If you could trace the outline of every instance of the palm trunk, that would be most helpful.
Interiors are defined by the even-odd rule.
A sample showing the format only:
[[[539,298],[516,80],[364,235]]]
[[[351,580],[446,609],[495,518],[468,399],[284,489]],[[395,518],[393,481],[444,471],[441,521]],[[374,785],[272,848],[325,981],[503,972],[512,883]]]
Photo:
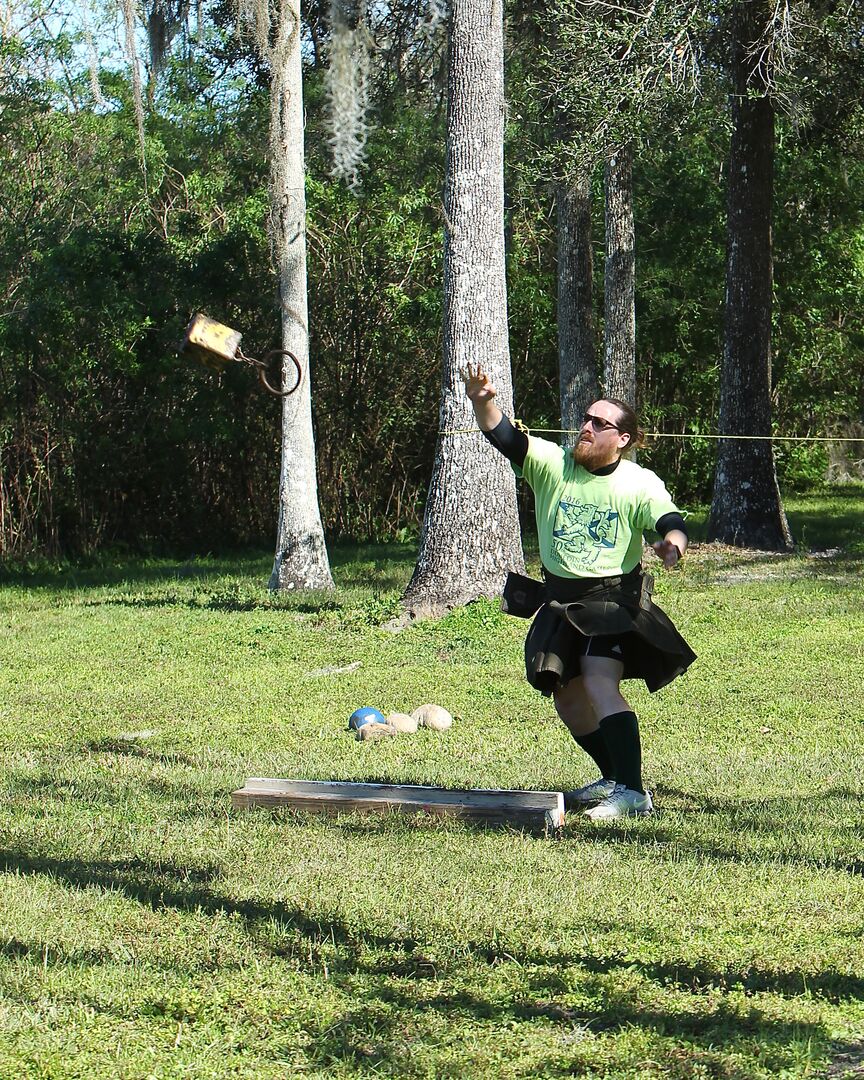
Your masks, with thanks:
[[[272,233],[279,263],[281,315],[283,348],[291,351],[300,362],[304,377],[298,390],[283,399],[278,531],[276,553],[270,581],[270,589],[333,589],[318,502],[314,436],[312,428],[307,296],[304,131],[300,21],[299,8],[281,20],[279,31],[285,38],[271,50],[273,86],[271,92],[271,199]],[[283,374],[291,386],[296,376],[291,364]]]
[[[583,178],[573,184],[559,186],[556,195],[558,225],[557,292],[557,313],[561,426],[566,431],[578,431],[585,410],[599,395],[593,302],[593,258],[591,226],[591,196],[589,179]],[[574,433],[564,437],[565,444],[572,445],[577,437]]]
[[[735,51],[733,63],[732,128],[728,177],[728,233],[724,353],[721,379],[719,428],[721,434],[767,437],[771,435],[771,317],[773,278],[772,227],[774,136],[774,110],[763,70],[753,61],[752,50],[771,17],[766,3],[750,1],[735,6],[733,17]],[[708,531],[709,540],[766,550],[788,550],[793,544],[779,493],[771,441],[737,439],[720,441]]]
[[[635,338],[635,235],[633,209],[632,168],[632,150],[628,147],[616,152],[607,162],[605,172],[605,215],[606,249],[604,292],[605,332],[604,371],[604,391],[606,396],[622,400],[636,408]]]
[[[503,74],[503,20],[500,0],[479,0],[453,0],[449,37],[448,119],[445,209],[443,374],[439,435],[416,567],[403,602],[414,615],[433,615],[482,595],[499,595],[508,570],[520,570],[523,566],[514,477],[508,462],[480,436],[458,371],[467,364],[480,364],[490,375],[499,392],[497,402],[505,413],[513,412],[507,325],[503,214],[503,137],[504,115]],[[447,434],[468,429],[472,434]]]

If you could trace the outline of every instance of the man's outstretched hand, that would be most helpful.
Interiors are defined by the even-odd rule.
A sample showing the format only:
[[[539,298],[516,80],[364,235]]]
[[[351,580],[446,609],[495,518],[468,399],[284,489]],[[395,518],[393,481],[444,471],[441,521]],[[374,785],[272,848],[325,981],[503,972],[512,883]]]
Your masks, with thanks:
[[[484,404],[492,401],[495,397],[497,392],[489,377],[479,364],[474,365],[468,364],[458,372],[465,383],[465,393],[474,404]]]
[[[678,546],[669,539],[663,539],[652,544],[653,549],[664,565],[666,569],[672,569],[680,560],[682,556]]]

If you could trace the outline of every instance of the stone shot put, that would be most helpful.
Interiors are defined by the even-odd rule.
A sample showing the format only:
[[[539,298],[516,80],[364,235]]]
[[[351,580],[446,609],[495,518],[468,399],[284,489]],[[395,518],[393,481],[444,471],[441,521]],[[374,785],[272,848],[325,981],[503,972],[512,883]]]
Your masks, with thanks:
[[[654,529],[663,539],[652,545],[657,555],[670,570],[683,556],[689,543],[684,519],[659,476],[622,456],[644,438],[632,407],[615,399],[598,399],[586,411],[576,445],[571,449],[520,431],[495,404],[496,389],[480,366],[469,365],[461,374],[479,426],[487,439],[508,459],[533,490],[544,583],[532,583],[512,576],[505,591],[505,605],[511,613],[534,618],[525,642],[526,675],[531,686],[553,699],[557,712],[575,740],[597,765],[599,778],[565,795],[565,807],[582,809],[593,822],[652,812],[652,797],[643,785],[639,721],[620,691],[622,678],[641,678],[652,692],[669,683],[691,664],[696,656],[665,613],[651,600],[652,578],[641,570],[643,530]]]

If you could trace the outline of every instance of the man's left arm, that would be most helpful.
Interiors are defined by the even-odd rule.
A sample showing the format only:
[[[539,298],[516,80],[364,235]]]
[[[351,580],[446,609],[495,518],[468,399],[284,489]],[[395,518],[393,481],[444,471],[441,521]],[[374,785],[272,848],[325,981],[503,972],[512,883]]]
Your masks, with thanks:
[[[677,510],[665,514],[657,520],[655,527],[657,532],[663,539],[654,543],[652,547],[667,569],[671,569],[680,561],[687,549],[688,543],[688,536],[683,516]]]

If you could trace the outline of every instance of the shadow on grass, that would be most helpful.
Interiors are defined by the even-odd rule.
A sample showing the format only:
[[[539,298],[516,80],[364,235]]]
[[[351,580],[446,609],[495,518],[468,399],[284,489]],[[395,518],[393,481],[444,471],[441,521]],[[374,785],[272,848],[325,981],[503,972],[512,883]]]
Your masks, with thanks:
[[[0,870],[19,874],[44,875],[74,886],[97,886],[101,888],[117,889],[126,896],[153,907],[173,907],[185,910],[194,910],[200,904],[195,898],[205,894],[194,887],[211,883],[218,878],[222,868],[215,864],[201,866],[179,865],[169,861],[152,862],[136,857],[127,859],[87,861],[74,859],[66,860],[46,856],[42,857],[8,849],[0,849]],[[181,890],[181,883],[192,883],[190,903],[179,899],[185,895]],[[221,909],[213,906],[212,911]]]
[[[190,756],[176,751],[168,752],[161,752],[150,749],[135,737],[130,739],[106,737],[85,743],[84,748],[87,752],[101,754],[113,754],[142,759],[168,766],[182,765],[196,768],[201,766],[201,762]]]
[[[7,813],[20,810],[41,818],[48,802],[85,810],[125,808],[134,803],[144,806],[146,798],[157,799],[164,806],[170,803],[170,816],[175,819],[198,820],[208,814],[225,818],[226,796],[224,789],[202,790],[200,783],[195,777],[173,779],[167,775],[124,776],[115,783],[86,781],[85,785],[77,778],[60,778],[48,775],[19,777],[14,775],[4,779],[3,786]],[[174,755],[143,755],[143,761],[173,767],[178,763]],[[201,767],[198,763],[190,762],[190,767]]]
[[[834,855],[802,854],[802,838],[811,835],[820,838],[825,834],[825,815],[833,805],[835,813],[829,828],[835,837],[840,828],[836,823],[837,809],[852,804],[856,811],[854,816],[845,813],[842,829],[854,849],[860,850],[860,837],[864,819],[864,794],[847,788],[834,788],[812,795],[812,802],[802,797],[777,797],[761,799],[724,799],[716,796],[702,797],[658,784],[654,790],[662,809],[659,813],[637,823],[605,824],[599,827],[571,821],[564,836],[582,843],[604,845],[625,843],[631,845],[649,844],[659,849],[666,844],[677,853],[687,848],[702,857],[744,865],[764,865],[767,859],[813,871],[832,870],[856,877],[864,875],[864,858],[853,856],[846,858]],[[777,838],[777,846],[749,851],[721,844],[713,833],[708,842],[682,828],[680,820],[669,823],[662,806],[664,798],[680,803],[670,811],[697,825],[700,818],[722,817],[725,832],[732,836]]]
[[[116,958],[110,951],[90,948],[76,948],[70,949],[54,943],[37,942],[27,943],[15,938],[11,938],[0,944],[0,958],[11,960],[21,960],[42,966],[49,962],[53,965],[59,963],[66,963],[95,966],[109,962]]]
[[[611,1002],[600,996],[595,1008],[572,1009],[514,1004],[464,992],[420,1000],[383,989],[323,1028],[311,1024],[310,1065],[328,1069],[354,1065],[360,1074],[386,1069],[386,1075],[427,1076],[411,1068],[411,1044],[423,1040],[426,1030],[436,1042],[442,1027],[448,1031],[470,1030],[473,1039],[499,1040],[502,1025],[512,1038],[492,1050],[492,1061],[451,1061],[436,1075],[452,1077],[470,1075],[500,1075],[510,1077],[635,1076],[662,1075],[670,1080],[691,1080],[695,1077],[721,1077],[725,1080],[751,1080],[756,1075],[775,1075],[772,1065],[791,1065],[797,1047],[805,1041],[827,1046],[828,1035],[823,1024],[774,1021],[755,1005],[745,1012],[720,1004],[702,1016]],[[630,1036],[635,1030],[655,1036],[650,1046],[650,1068],[640,1060],[614,1060],[616,1036]],[[559,1049],[536,1056],[517,1051],[512,1040],[524,1023],[536,1038],[544,1025],[552,1029],[546,1038]],[[755,1043],[760,1068],[758,1074],[752,1067]],[[605,1035],[612,1037],[599,1046],[593,1037]],[[615,1072],[602,1071],[607,1063]]]
[[[682,804],[675,808],[686,814],[719,815],[733,828],[737,825],[755,831],[774,834],[780,833],[788,824],[794,821],[799,831],[810,822],[819,828],[821,819],[828,813],[840,807],[856,811],[861,820],[856,822],[850,820],[848,824],[856,829],[864,823],[864,791],[846,787],[829,788],[807,795],[797,794],[758,798],[724,797],[716,795],[701,796],[659,783],[654,790],[661,799],[671,799]],[[664,815],[658,814],[656,820],[662,822]]]
[[[815,492],[801,499],[791,499],[786,511],[794,539],[807,548],[817,550],[860,543],[862,518],[864,518],[864,485],[851,484],[831,487],[821,492]]]
[[[795,795],[747,799],[709,795],[702,796],[663,784],[659,782],[654,789],[658,795],[682,801],[687,811],[705,814],[721,814],[725,817],[747,817],[765,821],[767,827],[776,828],[776,822],[772,825],[767,815],[781,811],[786,817],[800,817],[801,812],[812,809],[817,812],[832,802],[860,804],[864,815],[864,791],[846,787],[834,787],[814,792],[811,796]]]
[[[180,581],[200,582],[228,576],[245,576],[267,578],[273,556],[258,552],[246,552],[227,556],[185,560],[151,559],[141,557],[107,558],[90,563],[84,562],[32,568],[0,565],[0,585],[57,591],[70,591],[82,589],[124,585],[128,587],[176,583]]]
[[[8,848],[0,851],[0,871],[21,875],[44,876],[74,888],[108,889],[157,911],[165,909],[204,915],[230,915],[245,919],[254,944],[275,956],[311,962],[316,950],[325,949],[330,979],[350,993],[353,1007],[325,1027],[310,1019],[310,1057],[315,1064],[358,1062],[398,1065],[406,1059],[405,1028],[423,1032],[423,1016],[437,1016],[431,1027],[458,1022],[508,1024],[545,1022],[566,1031],[618,1033],[635,1028],[669,1038],[669,1052],[712,1056],[718,1047],[752,1056],[755,1039],[762,1062],[766,1052],[781,1059],[804,1040],[829,1046],[829,1034],[821,1023],[779,1021],[765,1013],[756,1001],[725,1001],[704,992],[770,993],[786,997],[813,996],[835,1002],[864,996],[864,979],[827,971],[815,973],[634,960],[626,956],[595,956],[583,951],[509,952],[470,940],[445,960],[427,958],[421,943],[407,936],[381,934],[353,925],[327,911],[318,915],[285,903],[252,901],[220,894],[211,887],[219,877],[219,866],[192,867],[140,859],[118,860],[61,859]],[[508,997],[464,988],[435,992],[445,979],[458,983],[468,978],[487,986],[485,971],[510,962],[526,970],[522,984]],[[12,938],[0,952],[8,957],[43,963],[45,946],[31,946]],[[542,1065],[542,1076],[572,1075],[560,1052]],[[634,975],[657,985],[642,988],[658,1002],[645,1008],[634,988]],[[747,1072],[727,1071],[734,1063],[720,1054],[725,1064],[719,1075],[747,1077]],[[671,993],[692,995],[662,1007],[662,997]],[[567,1003],[578,972],[578,1006]],[[77,952],[69,962],[81,963]]]
[[[205,583],[219,579],[240,577],[259,581],[265,589],[271,572],[273,559],[272,551],[248,550],[220,555],[209,554],[182,559],[107,554],[101,558],[61,564],[16,565],[0,563],[0,585],[38,590],[67,591],[104,587],[124,586],[128,589],[144,586],[170,585],[179,582]],[[330,565],[339,586],[348,588],[373,586],[379,589],[400,588],[406,584],[416,558],[416,545],[400,543],[365,544],[344,542],[331,545],[328,550]]]
[[[53,802],[73,804],[77,807],[114,807],[127,804],[131,798],[148,796],[171,801],[171,815],[191,819],[211,812],[222,819],[229,806],[228,795],[234,783],[241,789],[244,781],[239,777],[226,788],[214,780],[205,787],[196,773],[173,775],[169,772],[156,775],[149,771],[141,774],[128,773],[117,779],[109,778],[89,779],[83,783],[79,778],[58,777],[49,773],[20,776],[11,773],[3,782],[6,798],[22,806],[31,805],[41,813],[46,797]],[[370,838],[396,830],[403,833],[407,830],[447,832],[455,824],[470,832],[515,833],[553,842],[564,834],[546,827],[542,811],[516,811],[505,816],[483,818],[440,813],[420,809],[411,813],[394,809],[378,811],[349,810],[339,815],[341,832]],[[205,770],[206,764],[184,753],[153,751],[135,740],[107,738],[86,743],[81,752],[109,755],[115,755],[171,769],[181,765],[191,770]],[[255,807],[256,814],[267,814],[282,827],[304,828],[310,817],[321,818],[315,811],[290,807]],[[386,777],[364,778],[359,783],[377,783],[389,786],[398,785],[398,781]],[[464,792],[462,788],[454,789],[433,785],[436,792]]]
[[[417,559],[417,545],[392,542],[388,544],[336,545],[330,552],[330,563],[338,585],[348,588],[362,587],[367,589],[372,583],[376,589],[403,589],[407,584]]]
[[[312,590],[297,594],[273,594],[257,591],[244,593],[238,589],[228,589],[208,595],[182,595],[169,591],[161,595],[124,595],[87,599],[81,603],[81,607],[123,607],[136,609],[175,608],[200,611],[245,612],[257,610],[311,614],[334,611],[347,610],[348,605],[331,593],[323,593]]]
[[[0,849],[0,871],[25,876],[44,876],[76,888],[88,887],[112,890],[153,909],[238,916],[249,923],[259,943],[275,955],[308,955],[310,945],[333,945],[343,954],[329,965],[331,972],[376,974],[411,980],[440,980],[443,975],[460,971],[468,961],[493,968],[505,962],[531,969],[532,990],[560,995],[567,987],[561,973],[573,967],[594,975],[619,971],[638,972],[647,979],[682,991],[731,990],[774,993],[783,996],[817,995],[832,1001],[864,998],[864,976],[845,975],[831,969],[823,972],[772,971],[752,966],[743,969],[682,962],[651,962],[618,956],[562,951],[537,952],[468,941],[447,960],[426,957],[423,943],[410,936],[382,934],[349,923],[330,912],[315,913],[279,901],[265,902],[221,895],[210,888],[222,874],[219,864],[184,865],[168,860],[152,862],[142,858],[107,860],[64,859],[8,848]]]
[[[827,586],[845,584],[834,580],[838,576],[845,578],[857,574],[864,565],[864,551],[857,549],[817,549],[784,553],[755,551],[748,549],[721,548],[716,554],[709,544],[701,547],[697,545],[692,550],[693,572],[727,581],[733,578],[735,583],[797,581],[824,581]]]

